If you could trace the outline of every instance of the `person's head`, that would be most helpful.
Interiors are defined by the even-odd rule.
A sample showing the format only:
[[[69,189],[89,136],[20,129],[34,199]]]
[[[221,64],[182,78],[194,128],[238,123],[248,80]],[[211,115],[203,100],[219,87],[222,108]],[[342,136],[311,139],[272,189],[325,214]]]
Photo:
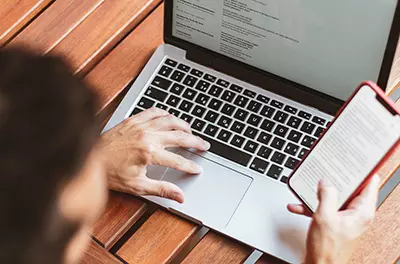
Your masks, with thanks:
[[[49,56],[40,56],[15,48],[0,49],[0,223],[0,263],[52,263],[73,262],[81,252],[81,247],[87,243],[87,231],[104,208],[107,193],[104,173],[96,147],[96,142],[99,132],[96,117],[96,96],[71,70],[60,58]]]

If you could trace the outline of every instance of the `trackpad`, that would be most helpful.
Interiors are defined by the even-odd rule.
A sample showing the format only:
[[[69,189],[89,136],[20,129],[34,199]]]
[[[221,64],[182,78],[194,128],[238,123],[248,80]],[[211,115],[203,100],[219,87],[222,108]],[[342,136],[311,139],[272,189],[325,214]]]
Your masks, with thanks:
[[[191,152],[184,150],[179,150],[177,154],[181,155],[186,158],[194,161],[203,168],[203,172],[199,175],[192,175],[180,172],[173,169],[168,169],[163,176],[161,180],[172,182],[182,188],[185,194],[185,200],[184,204],[173,203],[170,207],[174,208],[187,215],[200,221],[205,225],[209,226],[210,224],[215,227],[222,228],[226,226],[231,218],[243,197],[252,182],[252,178],[211,161]]]

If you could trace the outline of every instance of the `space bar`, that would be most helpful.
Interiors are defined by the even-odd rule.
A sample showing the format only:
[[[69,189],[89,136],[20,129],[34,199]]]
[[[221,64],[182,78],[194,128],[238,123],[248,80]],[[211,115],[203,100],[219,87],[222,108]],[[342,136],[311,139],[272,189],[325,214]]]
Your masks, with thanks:
[[[248,164],[251,158],[251,155],[219,142],[213,139],[200,134],[194,131],[193,130],[193,134],[202,138],[207,141],[211,144],[209,151],[222,157],[239,164],[245,166]]]

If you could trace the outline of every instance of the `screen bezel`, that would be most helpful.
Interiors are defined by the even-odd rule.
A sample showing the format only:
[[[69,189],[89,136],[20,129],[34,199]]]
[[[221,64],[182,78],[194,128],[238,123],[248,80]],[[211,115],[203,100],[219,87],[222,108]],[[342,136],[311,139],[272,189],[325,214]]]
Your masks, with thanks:
[[[189,59],[247,82],[301,103],[318,109],[332,115],[336,113],[344,103],[344,101],[318,91],[310,87],[305,86],[239,61],[176,37],[172,35],[173,7],[174,0],[165,0],[164,15],[164,39],[165,43],[173,45],[183,49],[187,51],[187,58]],[[377,84],[384,92],[387,86],[399,39],[400,27],[400,3],[398,0],[387,44],[385,51]]]
[[[319,144],[321,140],[327,132],[330,129],[334,126],[337,119],[348,105],[352,102],[352,100],[363,87],[368,87],[376,93],[377,101],[384,105],[391,114],[400,116],[400,111],[398,110],[393,102],[389,100],[380,87],[375,84],[371,82],[367,81],[362,83],[353,93],[348,100],[341,108],[338,112],[335,118],[326,129],[311,148],[306,154],[302,160],[296,167],[292,172],[288,179],[287,185],[290,190],[303,204],[307,209],[310,213],[314,213],[309,204],[303,197],[303,196],[294,189],[291,184],[291,181],[296,174],[295,173],[298,169],[304,162],[310,154],[315,147]],[[368,184],[370,179],[376,174],[389,157],[391,157],[400,145],[400,137],[396,143],[392,146],[382,159],[378,161],[376,165],[370,173],[363,180],[359,186],[355,186],[354,191],[346,200],[339,210],[344,210],[348,205],[364,188]],[[389,176],[382,181],[381,179],[380,185],[383,186],[389,178]]]

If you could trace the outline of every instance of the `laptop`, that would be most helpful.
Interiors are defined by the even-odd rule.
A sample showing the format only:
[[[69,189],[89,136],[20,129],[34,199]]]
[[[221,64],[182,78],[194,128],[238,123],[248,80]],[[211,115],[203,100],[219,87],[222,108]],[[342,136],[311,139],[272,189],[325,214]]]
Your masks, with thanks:
[[[200,175],[190,175],[171,169],[155,166],[149,166],[148,177],[173,182],[185,191],[185,202],[181,204],[163,198],[148,196],[144,198],[177,214],[288,262],[299,263],[303,259],[309,219],[291,214],[286,209],[286,204],[298,202],[288,189],[286,182],[290,173],[324,130],[335,114],[362,80],[375,80],[382,88],[386,87],[399,36],[400,26],[400,8],[397,0],[384,0],[322,1],[316,0],[288,1],[254,0],[250,1],[206,0],[165,0],[164,43],[157,49],[120,104],[106,126],[105,131],[115,126],[127,118],[151,107],[158,107],[190,123],[194,133],[211,143],[211,149],[204,153],[186,149],[169,150],[198,163],[204,169]]]

